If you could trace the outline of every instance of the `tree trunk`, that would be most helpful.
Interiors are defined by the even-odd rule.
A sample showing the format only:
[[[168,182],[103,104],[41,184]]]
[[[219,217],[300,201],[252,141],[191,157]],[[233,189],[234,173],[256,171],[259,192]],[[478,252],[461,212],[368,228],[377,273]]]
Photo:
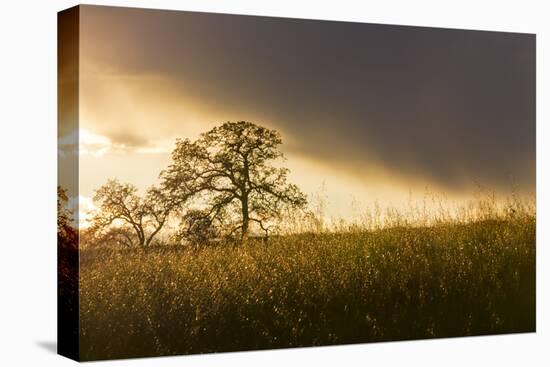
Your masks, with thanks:
[[[146,246],[145,239],[145,237],[144,232],[142,228],[137,228],[137,232],[139,244],[142,248]]]
[[[241,238],[241,242],[245,242],[248,238],[249,224],[250,221],[249,216],[248,197],[247,184],[250,185],[249,167],[248,158],[246,155],[244,158],[244,165],[243,170],[244,180],[243,184],[241,188],[242,206],[242,225]]]
[[[242,217],[241,238],[241,242],[245,242],[248,238],[249,224],[249,213],[248,202],[248,198],[247,196],[243,196],[242,205]]]
[[[160,231],[164,224],[164,221],[163,221],[159,223],[157,227],[151,234],[148,238],[145,243],[146,246],[149,246],[156,234]]]

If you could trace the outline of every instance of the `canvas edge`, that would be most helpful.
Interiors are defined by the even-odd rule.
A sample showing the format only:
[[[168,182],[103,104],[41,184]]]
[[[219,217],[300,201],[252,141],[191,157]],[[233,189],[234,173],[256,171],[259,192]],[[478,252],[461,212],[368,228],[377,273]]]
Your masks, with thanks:
[[[79,65],[80,13],[80,5],[57,12],[57,103],[58,113],[57,117],[58,135],[58,186],[68,182],[74,188],[73,197],[77,200],[76,207],[78,207],[78,188],[79,172],[78,155],[67,163],[62,164],[59,150],[62,146],[60,135],[62,125],[67,123],[70,130],[75,132],[76,146],[78,150]],[[74,230],[74,240],[67,245],[67,241],[60,240],[58,223],[57,258],[58,263],[57,268],[57,353],[72,360],[80,361],[79,278],[79,231],[78,226]],[[75,222],[78,223],[78,210],[75,215]]]

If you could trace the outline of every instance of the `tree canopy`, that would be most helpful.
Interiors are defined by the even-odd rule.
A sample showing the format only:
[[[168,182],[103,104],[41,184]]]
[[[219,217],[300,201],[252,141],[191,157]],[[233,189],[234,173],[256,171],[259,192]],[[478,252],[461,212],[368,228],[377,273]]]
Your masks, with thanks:
[[[129,246],[138,245],[142,247],[148,246],[166,223],[171,209],[171,203],[158,188],[152,187],[148,189],[144,198],[139,197],[136,186],[113,179],[97,189],[93,199],[99,206],[92,220],[92,226],[98,233],[102,233],[105,238],[120,237],[122,242]],[[115,221],[118,226],[111,226]]]
[[[225,228],[227,233],[231,235],[238,233],[242,241],[248,237],[252,226],[255,225],[267,235],[276,220],[280,219],[285,208],[302,208],[307,204],[306,197],[296,185],[287,182],[288,169],[276,166],[276,162],[285,159],[278,147],[283,143],[279,132],[249,122],[227,122],[203,134],[196,140],[178,139],[172,155],[172,163],[161,173],[162,189],[172,201],[182,207],[194,207],[193,216],[193,224],[206,221]]]

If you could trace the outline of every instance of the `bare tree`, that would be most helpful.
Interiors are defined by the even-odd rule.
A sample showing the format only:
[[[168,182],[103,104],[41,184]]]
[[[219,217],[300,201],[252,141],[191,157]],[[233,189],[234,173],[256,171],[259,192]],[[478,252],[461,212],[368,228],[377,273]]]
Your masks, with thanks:
[[[121,183],[117,180],[110,180],[105,184],[97,189],[93,199],[98,207],[92,219],[92,225],[97,232],[102,232],[109,238],[113,236],[122,237],[123,243],[129,246],[138,245],[142,247],[149,246],[154,238],[163,227],[167,220],[171,209],[171,203],[158,188],[153,187],[148,189],[144,199],[137,195],[137,187],[127,183]],[[129,228],[135,236],[130,236]],[[114,229],[113,226],[119,226],[119,229]]]
[[[162,187],[173,202],[188,205],[193,202],[200,207],[194,214],[195,221],[199,212],[203,218],[208,218],[209,223],[230,223],[229,234],[240,233],[241,240],[245,240],[249,235],[250,227],[254,223],[268,235],[271,222],[281,216],[283,207],[300,208],[306,206],[306,198],[296,185],[287,183],[288,169],[274,166],[274,162],[285,159],[278,148],[282,141],[279,132],[247,122],[242,121],[225,123],[203,134],[195,141],[178,139],[172,155],[172,162],[166,170],[161,173]]]

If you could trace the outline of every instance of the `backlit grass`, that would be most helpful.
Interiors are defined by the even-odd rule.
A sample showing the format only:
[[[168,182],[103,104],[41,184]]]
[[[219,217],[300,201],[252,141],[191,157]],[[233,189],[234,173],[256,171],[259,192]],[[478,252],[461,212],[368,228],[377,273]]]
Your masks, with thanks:
[[[223,244],[197,249],[181,246],[156,246],[146,250],[103,248],[81,250],[80,261],[81,354],[85,360],[304,346],[535,331],[535,215],[525,212],[512,215],[496,215],[464,221],[447,221],[421,226],[407,224],[375,229],[357,226],[331,231],[312,232],[271,238],[267,241],[253,240],[241,245]]]

